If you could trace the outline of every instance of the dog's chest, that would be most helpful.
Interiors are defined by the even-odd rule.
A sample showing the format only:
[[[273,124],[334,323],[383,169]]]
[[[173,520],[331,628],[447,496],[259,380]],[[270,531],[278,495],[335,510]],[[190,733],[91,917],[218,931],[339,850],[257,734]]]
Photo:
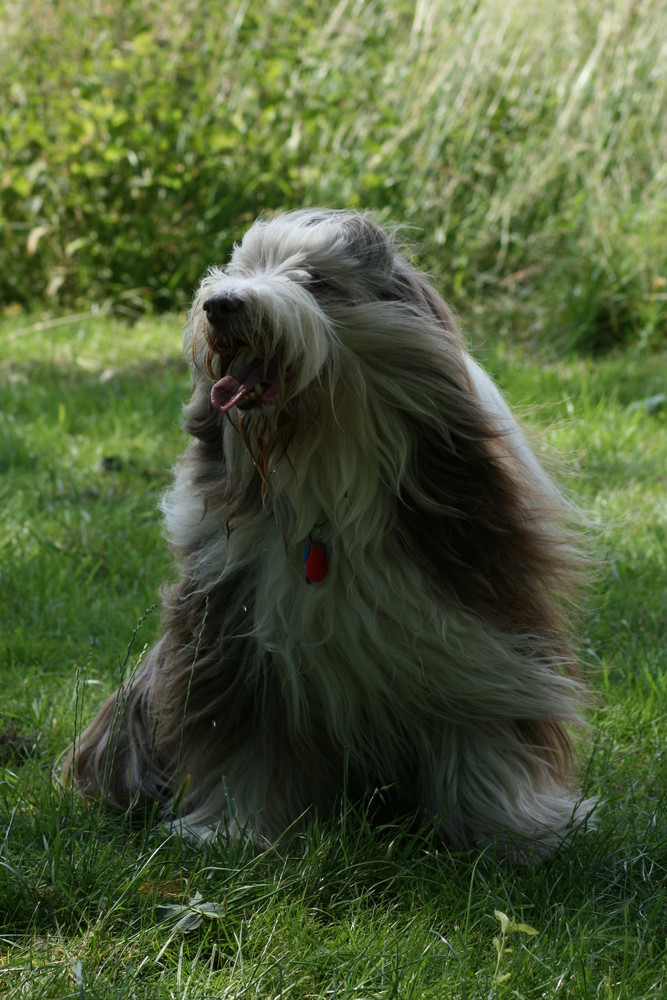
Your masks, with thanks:
[[[300,700],[305,687],[331,710],[349,712],[350,718],[374,703],[423,703],[423,689],[429,686],[428,675],[435,673],[442,640],[440,626],[427,601],[417,599],[413,568],[400,569],[379,551],[373,554],[346,550],[343,545],[327,547],[328,571],[320,581],[308,583],[304,558],[304,545],[296,545],[287,553],[283,541],[266,539],[262,554],[258,553],[252,598],[252,629],[258,670],[275,669],[280,673],[287,699]]]

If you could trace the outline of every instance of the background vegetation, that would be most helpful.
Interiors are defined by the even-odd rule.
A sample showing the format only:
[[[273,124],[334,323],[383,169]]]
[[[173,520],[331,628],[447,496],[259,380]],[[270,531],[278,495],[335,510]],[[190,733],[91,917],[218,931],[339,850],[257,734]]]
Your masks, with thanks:
[[[497,306],[496,327],[559,345],[600,349],[616,343],[653,343],[665,334],[666,165],[664,72],[660,58],[667,21],[661,0],[576,0],[536,5],[528,0],[267,0],[166,0],[95,0],[84,9],[74,0],[3,1],[0,40],[0,299],[27,307],[108,308],[130,311],[183,307],[208,263],[225,258],[233,240],[257,213],[308,204],[363,207],[415,229],[425,260],[455,304],[470,315],[473,303]]]
[[[583,0],[535,5],[522,0],[340,0],[104,2],[0,2],[0,681],[0,998],[95,998],[419,1000],[559,997],[647,1000],[667,992],[667,647],[667,455],[665,313],[665,85],[660,56],[667,20],[658,0]],[[221,843],[197,850],[155,828],[135,828],[64,793],[52,779],[53,763],[80,726],[159,630],[158,589],[172,571],[155,507],[185,440],[177,424],[189,383],[179,347],[185,307],[199,277],[258,213],[304,204],[371,207],[381,218],[404,223],[481,356],[545,449],[560,453],[576,499],[588,510],[600,569],[587,607],[580,648],[599,699],[583,754],[583,792],[602,797],[599,829],[574,839],[543,869],[515,870],[491,856],[448,855],[426,830],[372,829],[349,808],[293,847],[260,852]]]

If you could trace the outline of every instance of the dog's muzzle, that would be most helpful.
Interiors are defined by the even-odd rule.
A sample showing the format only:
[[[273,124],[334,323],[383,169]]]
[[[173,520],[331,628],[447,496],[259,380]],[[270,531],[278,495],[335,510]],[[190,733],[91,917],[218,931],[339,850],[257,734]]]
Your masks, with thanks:
[[[225,414],[236,406],[245,409],[274,404],[282,399],[285,387],[290,381],[290,373],[283,372],[276,358],[255,357],[250,360],[246,357],[243,364],[244,338],[238,336],[238,315],[245,305],[244,298],[233,292],[221,292],[207,299],[201,306],[207,317],[211,347],[226,354],[231,350],[239,351],[235,367],[215,383],[211,392],[211,402],[215,409]]]

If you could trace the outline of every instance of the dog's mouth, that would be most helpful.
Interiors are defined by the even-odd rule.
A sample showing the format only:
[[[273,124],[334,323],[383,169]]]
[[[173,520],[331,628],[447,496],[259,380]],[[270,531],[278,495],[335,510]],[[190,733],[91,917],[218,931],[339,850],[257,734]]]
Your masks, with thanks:
[[[283,398],[285,386],[291,381],[289,372],[283,373],[277,359],[255,358],[236,371],[226,375],[215,383],[211,391],[211,405],[222,413],[227,413],[237,406],[243,410],[277,403]]]

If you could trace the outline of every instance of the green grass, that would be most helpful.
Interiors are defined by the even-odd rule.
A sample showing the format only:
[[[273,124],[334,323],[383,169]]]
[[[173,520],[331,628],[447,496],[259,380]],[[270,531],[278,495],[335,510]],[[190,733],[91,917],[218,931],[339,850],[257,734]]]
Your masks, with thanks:
[[[582,648],[598,698],[590,743],[583,748],[584,791],[603,797],[599,829],[575,840],[542,869],[517,870],[491,856],[449,855],[429,835],[394,827],[371,831],[363,817],[348,809],[295,844],[262,852],[221,843],[199,850],[86,805],[52,781],[53,762],[69,742],[82,709],[86,719],[116,682],[131,640],[133,660],[159,630],[158,612],[150,614],[133,640],[140,617],[157,602],[159,584],[172,573],[155,506],[185,439],[177,424],[189,381],[180,353],[181,319],[144,320],[132,327],[100,315],[50,327],[26,317],[0,323],[0,671],[4,689],[0,727],[0,996],[10,998],[297,998],[589,998],[654,999],[667,989],[667,846],[665,720],[667,697],[667,502],[667,410],[642,402],[664,391],[665,352],[539,363],[503,340],[482,355],[512,402],[525,412],[540,446],[559,452],[574,495],[591,514],[591,543],[602,559],[585,618]]]
[[[29,5],[0,0],[0,300],[20,309],[104,308],[122,314],[182,308],[210,261],[223,259],[247,222],[260,213],[316,204],[374,209],[382,219],[404,224],[419,238],[424,260],[456,306],[470,316],[473,303],[497,313],[496,328],[560,349],[604,350],[621,343],[659,345],[667,335],[666,87],[659,70],[667,22],[662,0],[548,0],[537,6],[529,0],[237,0],[103,1],[83,7],[78,0],[35,0]]]

